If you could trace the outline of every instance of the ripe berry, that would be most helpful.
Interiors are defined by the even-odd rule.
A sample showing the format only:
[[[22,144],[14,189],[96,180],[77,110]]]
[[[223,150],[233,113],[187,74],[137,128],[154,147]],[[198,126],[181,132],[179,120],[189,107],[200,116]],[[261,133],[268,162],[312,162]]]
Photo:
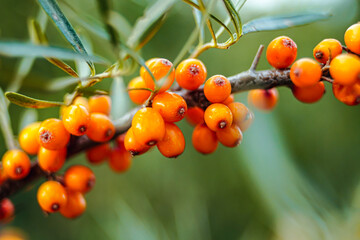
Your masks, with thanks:
[[[234,147],[238,146],[241,142],[243,137],[240,128],[235,124],[234,124],[228,128],[222,130],[216,131],[216,135],[219,142],[228,147]]]
[[[205,123],[201,123],[203,124],[198,124],[195,128],[192,135],[192,143],[195,149],[199,152],[205,154],[209,154],[215,151],[218,145],[218,141],[216,135],[216,133],[208,128]]]
[[[90,121],[86,135],[92,140],[98,142],[104,142],[108,141],[114,136],[115,132],[115,128],[112,122],[109,118],[109,117],[101,113],[92,113],[90,116]]]
[[[124,172],[128,170],[131,166],[132,161],[132,157],[131,155],[125,148],[121,147],[116,147],[118,148],[113,149],[110,155],[110,157],[109,164],[111,169],[116,172]]]
[[[125,136],[124,143],[125,149],[133,156],[142,154],[149,150],[150,147],[144,144],[141,144],[135,139],[132,128],[129,128]]]
[[[204,119],[206,124],[211,130],[215,131],[223,129],[231,126],[233,121],[233,116],[231,111],[226,105],[218,103],[216,103],[211,105],[205,110]]]
[[[200,60],[196,59],[186,59],[180,63],[176,69],[175,76],[175,78],[180,87],[190,90],[194,90],[204,83],[205,79],[206,81],[207,71],[205,65]]]
[[[175,122],[179,121],[183,119],[186,113],[187,109],[187,105],[185,101],[182,97],[177,94],[168,92],[164,92],[164,93],[157,94],[153,100],[152,107],[160,113],[164,120],[164,121],[169,122]]]
[[[346,105],[353,106],[358,105],[360,102],[360,84],[359,82],[353,85],[346,86],[335,83],[333,83],[333,87],[332,89],[335,97],[340,101],[346,104]]]
[[[80,97],[76,97],[72,104],[75,105],[80,105],[84,106],[90,113],[90,108],[88,99],[84,97],[78,96]]]
[[[343,85],[352,85],[356,83],[358,81],[360,81],[360,58],[357,56],[353,54],[342,54],[334,58],[330,64],[330,73],[332,77],[334,80],[334,82]]]
[[[233,102],[235,103],[230,103],[228,106],[231,111],[233,115],[233,123],[239,126],[240,130],[243,132],[247,130],[250,126],[252,123],[254,119],[254,114],[243,104],[239,102]]]
[[[291,80],[296,86],[301,87],[308,87],[313,86],[320,81],[322,74],[321,66],[314,60],[309,58],[304,58],[297,60],[292,66],[290,72],[290,76]]]
[[[184,136],[179,127],[172,123],[165,123],[165,127],[166,131],[164,138],[160,141],[158,142],[157,147],[161,154],[169,158],[174,158],[182,154],[185,148],[185,141]]]
[[[232,93],[226,100],[222,102],[222,104],[227,105],[234,102],[234,96]]]
[[[40,146],[38,140],[38,134],[41,122],[35,122],[30,124],[21,131],[19,137],[19,143],[22,149],[27,153],[32,155],[36,155],[38,151]]]
[[[220,103],[224,101],[230,96],[231,92],[231,85],[228,79],[225,77],[221,75],[217,75],[210,77],[206,82],[204,86],[204,92],[205,96],[210,102],[215,103]]]
[[[7,198],[3,198],[0,202],[0,222],[5,223],[9,221],[13,216],[14,214],[15,208],[11,200]]]
[[[38,153],[38,163],[42,170],[50,172],[56,172],[60,170],[64,164],[66,159],[67,150],[68,149],[64,148],[60,150],[49,150],[45,148],[41,147]]]
[[[170,72],[167,78],[160,88],[159,92],[164,92],[169,89],[174,81],[175,77],[175,71],[172,67],[173,65],[169,60],[162,58],[154,58],[149,60],[145,63],[148,68],[153,75],[156,81],[158,81],[167,75],[169,71],[171,71]],[[144,67],[140,67],[140,75],[143,79],[147,87],[153,90],[155,89],[155,85],[154,81],[151,76],[148,72]]]
[[[60,210],[61,215],[62,215],[67,218],[71,218],[72,219],[77,217],[81,215],[85,211],[86,207],[86,201],[82,193],[79,192],[67,191],[67,201],[66,205],[62,208]]]
[[[258,109],[261,110],[265,111],[269,111],[273,109],[276,105],[278,101],[278,92],[276,88],[271,88],[273,89],[262,90],[264,89],[257,89],[249,91],[248,98],[248,102]]]
[[[91,96],[89,99],[89,107],[90,113],[100,113],[104,114],[108,116],[110,114],[111,108],[111,100],[109,96],[105,95],[94,95],[96,96]]]
[[[65,108],[63,112],[62,119],[65,128],[70,134],[78,136],[84,135],[87,130],[90,120],[90,115],[88,111],[84,106],[79,104],[80,105],[72,105]]]
[[[271,65],[275,68],[280,69],[286,68],[290,66],[295,60],[297,55],[297,46],[295,42],[290,38],[285,36],[280,36],[271,41],[267,48],[266,56],[269,63]]]
[[[69,167],[66,171],[64,175],[64,181],[65,185],[69,190],[78,192],[85,193],[91,190],[95,184],[95,176],[91,169],[85,166],[79,165],[75,165],[70,167]]]
[[[142,104],[148,99],[151,94],[151,92],[146,90],[129,90],[128,93],[130,98],[134,103],[138,104]],[[147,87],[144,80],[139,76],[131,80],[128,85],[128,89],[143,88],[147,88]]]
[[[186,119],[190,124],[195,125],[199,124],[203,122],[204,122],[204,110],[198,107],[193,107],[189,108],[186,115],[185,116]]]
[[[67,202],[67,193],[65,189],[59,182],[55,181],[45,181],[39,188],[37,194],[37,199],[40,206],[44,211],[49,212],[51,213],[56,212],[65,207]]]
[[[344,38],[346,46],[353,52],[357,54],[360,54],[360,24],[359,22],[355,24],[354,24],[351,26],[346,30]]]
[[[318,101],[321,99],[325,92],[325,87],[323,82],[318,82],[316,85],[304,88],[300,88],[294,85],[292,88],[292,92],[295,97],[295,98],[304,103],[313,103]]]
[[[42,146],[47,149],[52,150],[58,150],[62,149],[66,146],[69,141],[70,137],[69,133],[65,128],[62,121],[58,119],[51,118],[42,122],[39,129],[38,136],[39,141],[41,146]]]
[[[111,152],[111,148],[109,143],[105,143],[100,145],[99,145],[92,148],[86,151],[87,160],[91,163],[94,164],[99,164],[103,162],[109,157]]]
[[[136,112],[133,118],[132,123],[132,130],[135,138],[138,143],[142,145],[146,145],[151,146],[155,145],[158,141],[162,140],[165,134],[165,124],[163,119],[159,112],[152,108],[146,107],[148,108],[142,108]]]
[[[20,179],[24,178],[29,174],[31,166],[31,163],[29,158],[27,154],[21,150],[15,149],[11,149],[13,150],[9,150],[3,155],[2,160],[2,165],[4,172],[9,178],[17,180]]]
[[[319,43],[313,50],[313,54],[315,59],[319,62],[325,64],[326,64],[330,57],[331,57],[331,60],[342,53],[342,46],[340,42],[338,40],[334,39],[325,39]]]

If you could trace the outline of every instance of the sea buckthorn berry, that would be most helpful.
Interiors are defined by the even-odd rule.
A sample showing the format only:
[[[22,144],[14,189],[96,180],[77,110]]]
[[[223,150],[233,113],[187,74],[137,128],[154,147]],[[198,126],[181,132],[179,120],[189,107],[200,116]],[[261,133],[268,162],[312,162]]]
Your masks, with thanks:
[[[42,122],[39,129],[38,136],[39,141],[41,146],[42,146],[47,149],[52,150],[58,150],[62,149],[66,146],[69,141],[70,137],[70,134],[65,128],[62,121],[58,119],[51,118]]]
[[[70,191],[74,191],[78,192],[85,193],[91,190],[95,184],[95,176],[91,169],[85,166],[79,165],[76,165],[69,167],[66,171],[64,175],[64,181],[65,185]]]
[[[112,122],[109,118],[109,117],[101,113],[93,113],[91,114],[90,115],[90,121],[87,132],[86,133],[89,138],[94,141],[99,142],[104,142],[108,141],[114,136],[115,132],[115,128]]]
[[[360,54],[360,22],[356,23],[351,26],[346,30],[344,38],[346,46],[353,52],[357,54]]]
[[[2,163],[3,169],[5,173],[9,178],[18,180],[19,179],[25,178],[29,173],[30,172],[31,164],[30,160],[27,154],[21,150],[15,149],[11,149],[13,150],[9,150],[3,155],[2,159]]]
[[[273,109],[276,105],[278,101],[278,92],[276,88],[271,88],[273,89],[262,90],[264,89],[257,89],[249,91],[248,98],[248,102],[258,109],[261,110],[265,111],[269,111]]]
[[[206,68],[202,61],[201,61],[197,59],[186,59],[180,63],[176,69],[175,76],[175,78],[180,87],[190,90],[194,90],[204,83],[205,79],[206,81],[207,72]]]
[[[179,121],[183,119],[186,113],[187,109],[187,105],[185,101],[180,95],[173,93],[168,92],[164,92],[164,93],[157,94],[153,100],[152,107],[160,113],[164,120],[164,121],[169,122],[175,122]]]
[[[216,138],[216,133],[207,127],[205,123],[201,123],[196,126],[193,132],[192,137],[192,143],[195,149],[199,152],[205,154],[209,154],[213,152],[217,149],[218,143],[217,136]]]
[[[92,148],[86,151],[87,160],[91,163],[94,164],[99,164],[103,162],[108,158],[109,158],[111,152],[111,148],[109,143],[106,143],[99,145]]]
[[[83,106],[90,112],[89,102],[87,98],[80,96],[78,97],[76,97],[72,104],[75,105],[81,105]]]
[[[132,128],[129,128],[125,136],[124,143],[125,149],[133,156],[139,155],[144,153],[149,150],[150,147],[144,144],[141,144],[135,139]]]
[[[295,60],[297,55],[297,46],[295,42],[290,38],[285,36],[280,36],[271,41],[267,48],[266,55],[268,61],[270,65],[274,67],[274,68],[281,69],[289,67]]]
[[[304,103],[313,103],[318,101],[321,99],[325,92],[325,87],[323,82],[318,82],[316,85],[304,88],[300,88],[294,85],[292,88],[292,92],[296,99]]]
[[[45,171],[52,172],[56,172],[60,170],[64,164],[66,159],[67,150],[68,149],[64,148],[60,150],[49,150],[45,148],[41,147],[38,153],[38,161],[40,168],[44,170]]]
[[[5,198],[0,201],[0,222],[5,223],[9,221],[14,215],[15,208],[11,200],[7,198]]]
[[[161,87],[159,91],[160,92],[164,92],[170,88],[174,81],[175,77],[175,70],[171,69],[173,65],[169,60],[162,58],[154,58],[149,60],[145,63],[148,68],[153,75],[156,81],[158,81],[167,75],[169,71],[171,71],[170,72],[167,78]],[[140,67],[140,75],[143,79],[144,80],[147,87],[153,90],[155,89],[155,85],[154,81],[151,76],[148,72],[144,67]]]
[[[230,96],[231,92],[231,85],[228,79],[225,77],[221,75],[217,75],[210,77],[206,82],[204,86],[204,92],[205,96],[210,102],[215,103],[220,103],[224,101]]]
[[[71,218],[72,219],[77,217],[81,215],[86,209],[86,201],[82,193],[79,192],[67,191],[67,201],[66,205],[62,208],[60,210],[61,215],[62,215],[67,218]]]
[[[182,154],[185,148],[185,141],[184,136],[179,127],[172,123],[165,123],[165,127],[166,131],[164,138],[160,141],[158,142],[157,147],[161,154],[169,158],[174,158]]]
[[[228,128],[222,130],[216,131],[216,136],[220,143],[227,147],[234,147],[238,146],[241,142],[243,137],[242,133],[239,127],[235,124],[234,124]]]
[[[36,155],[38,151],[40,146],[38,140],[38,134],[41,122],[35,122],[30,124],[21,131],[19,137],[19,143],[22,149],[27,153],[32,155]]]
[[[331,60],[342,53],[342,45],[338,40],[334,39],[325,39],[319,43],[313,50],[313,54],[315,59],[319,62],[325,64],[326,64],[331,56]]]
[[[151,146],[155,145],[158,141],[162,140],[165,134],[165,124],[163,119],[159,112],[152,108],[146,107],[141,109],[137,111],[133,118],[132,123],[132,129],[134,137],[139,144]]]
[[[108,116],[110,114],[111,108],[111,100],[109,96],[105,95],[94,95],[96,96],[91,96],[89,99],[89,107],[90,113],[100,113],[104,114]]]
[[[239,102],[233,102],[235,103],[230,103],[228,106],[231,111],[233,115],[233,124],[235,124],[239,127],[242,132],[246,131],[250,126],[252,123],[254,119],[254,114],[243,104]]]
[[[223,129],[231,126],[233,122],[233,116],[231,111],[226,105],[218,103],[216,103],[211,105],[205,110],[204,119],[206,124],[211,130],[215,131]]]
[[[44,211],[51,213],[56,212],[65,207],[67,202],[67,192],[65,189],[59,182],[55,181],[45,181],[39,188],[37,194],[37,199],[40,206]]]
[[[130,89],[143,88],[147,88],[147,87],[144,80],[140,77],[136,77],[129,82],[128,86],[128,93],[130,98],[134,103],[138,104],[142,104],[148,99],[151,94],[151,92],[146,90],[129,90]]]
[[[195,125],[199,124],[203,122],[204,122],[204,110],[198,107],[190,107],[188,110],[186,115],[185,116],[186,119],[190,124]]]
[[[132,161],[132,157],[130,153],[123,148],[122,147],[118,147],[114,149],[113,149],[110,155],[110,158],[109,163],[110,167],[113,171],[118,172],[118,173],[127,171],[131,166]]]
[[[315,60],[308,58],[304,58],[297,60],[292,66],[290,72],[290,76],[291,80],[296,86],[301,87],[308,87],[313,86],[320,81],[322,74],[321,66]]]
[[[234,102],[234,96],[232,93],[226,100],[222,102],[222,104],[227,105]]]
[[[332,89],[335,97],[340,101],[346,104],[346,105],[353,106],[358,105],[360,102],[360,84],[359,82],[353,85],[347,86],[346,86],[335,83],[333,83]]]
[[[343,85],[351,85],[356,83],[354,82],[360,81],[360,58],[357,56],[353,54],[342,54],[334,58],[330,64],[330,73],[332,77],[334,80],[334,82]]]
[[[70,134],[78,136],[84,135],[86,133],[90,120],[90,115],[87,109],[82,105],[71,105],[64,109],[63,115],[62,116],[62,120],[65,128]]]

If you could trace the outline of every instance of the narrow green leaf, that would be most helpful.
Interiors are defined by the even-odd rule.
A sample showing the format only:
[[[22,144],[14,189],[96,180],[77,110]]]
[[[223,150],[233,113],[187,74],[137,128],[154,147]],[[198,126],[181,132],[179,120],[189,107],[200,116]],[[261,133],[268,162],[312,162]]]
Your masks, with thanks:
[[[110,11],[109,13],[108,20],[109,24],[115,29],[122,39],[127,39],[130,35],[132,31],[132,27],[125,17],[120,14],[119,13],[114,11]]]
[[[13,149],[16,147],[13,133],[11,123],[9,114],[7,108],[6,102],[3,91],[0,87],[0,125],[5,141],[8,150],[9,149]]]
[[[26,109],[22,112],[19,123],[19,127],[18,129],[20,130],[24,128],[30,124],[37,121],[38,119],[38,115],[37,110],[29,108],[27,109]]]
[[[231,1],[233,4],[234,8],[237,13],[239,13],[239,12],[242,7],[246,2],[246,0],[233,0]],[[216,37],[218,37],[223,33],[225,29],[224,27],[220,27],[216,33]],[[231,18],[229,15],[224,22],[223,20],[224,25],[227,26],[228,26],[231,20]]]
[[[111,0],[97,0],[99,10],[101,15],[107,31],[110,37],[110,41],[114,48],[116,49],[118,46],[119,41],[119,37],[116,31],[113,26],[109,24],[109,18],[111,7]]]
[[[32,108],[42,108],[57,107],[63,105],[65,105],[61,102],[58,102],[42,100],[37,99],[33,98],[14,92],[6,92],[5,95],[9,101],[15,104],[23,107]]]
[[[81,81],[77,78],[61,77],[59,78],[57,78],[50,81],[49,82],[46,86],[46,89],[50,91],[57,91],[68,87],[76,84],[80,82]]]
[[[202,24],[201,25],[203,16],[201,12],[201,11],[194,7],[192,8],[195,21],[196,24],[199,29],[199,45],[202,45],[204,43],[205,39],[205,33],[204,26]],[[198,0],[194,0],[195,3],[198,4]]]
[[[114,78],[110,89],[111,89],[110,95],[113,105],[111,109],[111,115],[113,119],[118,119],[128,112],[130,108],[130,101],[128,93],[127,93],[123,78],[119,77],[115,77],[117,78]]]

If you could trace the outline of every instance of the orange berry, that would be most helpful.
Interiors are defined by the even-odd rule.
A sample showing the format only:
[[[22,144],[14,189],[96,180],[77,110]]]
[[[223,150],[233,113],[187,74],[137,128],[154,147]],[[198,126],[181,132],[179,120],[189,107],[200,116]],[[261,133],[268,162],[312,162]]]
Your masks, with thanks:
[[[133,156],[142,154],[149,150],[150,147],[144,144],[141,144],[135,139],[132,128],[129,128],[125,136],[124,145],[126,150]]]
[[[89,107],[90,113],[100,113],[104,114],[108,116],[110,114],[111,108],[111,99],[109,96],[105,95],[94,95],[96,96],[91,96],[89,99]]]
[[[273,89],[262,90],[264,89],[257,89],[249,91],[248,98],[248,102],[258,109],[261,110],[265,111],[269,111],[273,109],[276,105],[278,101],[278,92],[276,88],[271,88]]]
[[[78,136],[84,135],[87,130],[90,120],[90,115],[88,111],[84,106],[79,104],[80,105],[72,105],[65,108],[63,112],[62,119],[65,128],[70,134]]]
[[[0,222],[5,223],[7,223],[14,215],[15,208],[11,200],[7,198],[3,198],[0,202]]]
[[[233,102],[235,103],[230,103],[228,106],[231,111],[233,115],[233,123],[239,126],[240,130],[243,132],[247,130],[250,126],[252,123],[254,119],[254,114],[243,104],[239,102]]]
[[[331,56],[331,60],[342,53],[342,45],[338,40],[334,39],[325,39],[319,43],[313,50],[313,54],[315,59],[319,62],[325,64],[326,64]]]
[[[91,190],[95,184],[95,176],[91,169],[85,166],[79,165],[73,165],[67,169],[64,175],[64,181],[65,185],[70,191],[74,191],[78,192],[85,193]]]
[[[204,83],[205,79],[206,81],[207,71],[205,65],[200,60],[196,59],[186,59],[181,62],[176,69],[175,76],[175,78],[180,87],[190,90],[194,90]]]
[[[184,136],[179,127],[172,123],[165,123],[165,127],[166,131],[164,138],[160,141],[158,142],[157,147],[161,154],[169,158],[174,158],[182,154],[185,148],[185,141]]]
[[[157,94],[153,100],[152,107],[154,109],[158,111],[166,122],[175,122],[179,121],[183,119],[186,113],[187,109],[187,105],[185,101],[180,95],[174,93],[166,92],[162,92],[164,93]]]
[[[41,147],[38,153],[38,162],[40,167],[45,171],[52,172],[56,172],[60,170],[64,164],[66,159],[67,150],[68,149],[64,148],[60,150],[49,150],[45,148]]]
[[[204,110],[198,107],[190,107],[188,110],[186,115],[185,116],[186,119],[190,124],[195,125],[199,124],[203,122],[204,122]]]
[[[222,102],[222,104],[227,105],[234,102],[234,96],[232,93],[226,100]]]
[[[352,85],[356,83],[358,81],[360,81],[360,58],[357,56],[353,54],[342,54],[334,58],[330,64],[330,73],[332,77],[334,80],[334,82],[343,85]]]
[[[19,143],[22,149],[27,153],[32,155],[36,155],[38,151],[40,146],[38,140],[38,134],[41,122],[34,122],[25,127],[20,133],[19,138]]]
[[[218,103],[217,103],[210,105],[205,111],[204,115],[204,119],[206,124],[211,130],[215,131],[223,129],[231,126],[233,121],[233,116],[231,111],[226,105]]]
[[[340,101],[346,104],[346,105],[353,106],[358,105],[360,102],[360,84],[359,82],[357,83],[349,86],[345,86],[335,83],[333,83],[333,85],[332,89],[335,97]]]
[[[290,66],[295,60],[297,55],[297,46],[295,42],[290,38],[285,36],[280,36],[271,41],[267,48],[266,56],[269,63],[269,64],[275,68],[280,69],[286,68]]]
[[[233,124],[233,125],[225,129],[220,130],[216,131],[216,136],[220,143],[227,147],[234,147],[238,146],[241,142],[243,137],[240,128],[235,124]]]
[[[221,75],[217,75],[210,77],[206,82],[204,86],[204,92],[205,96],[210,102],[215,103],[220,103],[224,101],[230,96],[231,92],[231,85],[229,80],[225,77]]]
[[[38,136],[39,141],[41,146],[42,146],[47,149],[52,150],[59,150],[64,148],[68,143],[70,138],[70,134],[69,133],[65,128],[62,121],[58,119],[51,118],[42,122],[39,129]]]
[[[93,147],[90,149],[86,151],[87,160],[91,163],[94,164],[99,164],[103,162],[109,157],[111,152],[111,148],[109,143],[106,143]]]
[[[175,77],[175,71],[172,67],[173,65],[169,60],[162,58],[154,58],[149,60],[145,63],[148,68],[153,75],[156,81],[158,81],[167,75],[169,71],[171,71],[170,72],[167,78],[160,88],[159,92],[164,92],[170,88],[174,81]],[[143,79],[147,87],[153,90],[155,89],[155,85],[154,81],[151,76],[148,72],[144,67],[140,67],[140,75]]]
[[[158,141],[162,140],[165,134],[165,123],[162,117],[159,112],[152,108],[146,107],[141,109],[137,111],[133,118],[132,123],[132,129],[134,137],[139,144],[151,146],[155,145]]]
[[[322,72],[321,67],[315,60],[308,58],[304,58],[297,60],[292,66],[290,72],[290,76],[291,80],[296,86],[301,87],[308,87],[313,86],[319,82],[322,75]]]
[[[13,150],[9,150],[3,155],[2,160],[2,164],[4,172],[9,178],[17,180],[20,179],[24,178],[29,174],[31,166],[31,163],[29,158],[27,154],[21,150],[15,149],[11,149]]]
[[[134,103],[138,104],[142,104],[148,99],[151,94],[151,92],[146,90],[129,90],[128,93],[130,98]],[[144,80],[139,76],[139,77],[134,78],[130,81],[128,85],[128,89],[143,88],[147,88],[147,87]]]
[[[208,128],[205,123],[201,123],[196,126],[193,132],[192,137],[192,143],[195,149],[199,152],[205,154],[209,154],[213,152],[217,149],[218,143],[217,136],[216,138],[216,133]]]
[[[109,117],[101,113],[92,113],[90,116],[90,122],[88,128],[87,133],[86,133],[89,138],[90,139],[97,142],[105,142],[111,140],[115,133],[115,128],[112,122],[109,118]]]
[[[85,107],[87,111],[88,110],[90,112],[89,102],[87,98],[79,96],[80,97],[76,97],[72,104],[75,105],[81,105]]]
[[[110,155],[110,157],[109,164],[111,169],[116,172],[124,172],[128,170],[131,166],[132,161],[132,157],[130,153],[124,148],[120,147],[116,147],[118,148],[113,149]]]
[[[55,181],[45,181],[39,188],[37,194],[37,199],[40,206],[44,211],[49,212],[51,213],[56,212],[65,207],[67,202],[67,193],[65,189],[59,182]]]
[[[346,46],[353,52],[357,54],[360,54],[360,24],[359,22],[355,24],[354,24],[351,26],[346,30],[344,38]]]
[[[294,85],[292,88],[292,92],[295,97],[295,98],[304,103],[313,103],[318,101],[321,99],[325,92],[325,87],[323,82],[318,82],[316,85],[304,88],[300,88]]]
[[[85,211],[86,207],[86,201],[82,193],[79,192],[67,191],[67,201],[66,205],[62,208],[60,210],[61,215],[62,215],[67,218],[71,218],[72,219],[77,217],[81,215]]]

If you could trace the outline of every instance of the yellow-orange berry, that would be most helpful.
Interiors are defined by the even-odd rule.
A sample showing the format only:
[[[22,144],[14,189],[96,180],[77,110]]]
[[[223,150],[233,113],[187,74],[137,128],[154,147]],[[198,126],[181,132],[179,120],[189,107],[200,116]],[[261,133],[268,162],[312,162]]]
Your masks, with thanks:
[[[56,172],[60,170],[64,164],[66,159],[67,150],[68,149],[64,148],[60,150],[49,150],[45,148],[41,147],[39,150],[38,155],[38,161],[40,168],[44,170],[45,171],[52,172]]]
[[[201,123],[196,126],[193,132],[192,137],[192,143],[195,149],[199,152],[205,154],[209,154],[213,152],[217,149],[218,143],[217,136],[216,138],[216,133],[208,128],[205,123]]]
[[[278,101],[278,92],[276,88],[271,88],[273,89],[262,90],[264,89],[257,89],[249,91],[248,98],[248,102],[258,109],[261,110],[265,111],[269,111],[273,109],[276,105]]]
[[[304,103],[313,103],[318,101],[321,99],[325,92],[325,87],[323,82],[318,82],[316,85],[304,88],[300,88],[294,85],[292,88],[292,92],[295,97],[295,98]]]
[[[166,122],[175,122],[179,121],[183,119],[186,113],[187,109],[187,105],[184,99],[179,95],[175,93],[167,92],[162,92],[164,93],[157,94],[153,100],[152,107],[154,109],[158,111]]]
[[[124,143],[125,148],[131,155],[136,156],[134,155],[139,155],[144,153],[150,149],[150,147],[144,144],[141,144],[135,139],[132,128],[129,128],[125,136]]]
[[[165,127],[166,132],[164,138],[160,141],[158,142],[157,147],[161,154],[169,158],[174,158],[182,154],[185,148],[185,140],[183,134],[180,129],[179,127],[172,123],[167,123],[166,122]]]
[[[356,83],[358,81],[360,81],[360,58],[357,56],[353,54],[342,54],[334,58],[330,64],[330,73],[332,77],[334,80],[334,82],[343,85],[352,85]]]
[[[342,53],[342,46],[340,42],[338,40],[334,39],[325,39],[319,43],[313,50],[313,54],[315,59],[319,62],[325,64],[329,59],[331,56],[331,60]]]
[[[19,137],[19,143],[22,149],[27,153],[32,155],[36,155],[38,151],[40,146],[38,140],[38,134],[41,122],[35,122],[30,124],[21,131]]]
[[[96,96],[91,96],[89,99],[89,107],[90,113],[100,113],[104,114],[108,116],[110,114],[111,108],[111,100],[109,96],[105,95],[94,95]]]
[[[304,58],[297,60],[292,66],[290,72],[290,76],[291,80],[296,86],[301,87],[308,87],[313,86],[319,82],[322,75],[322,73],[321,66],[315,60],[308,58]]]
[[[15,208],[11,200],[7,198],[5,198],[0,201],[0,222],[5,223],[7,223],[14,215]]]
[[[95,176],[91,169],[85,166],[79,165],[73,165],[67,169],[64,175],[64,181],[65,185],[69,190],[78,192],[85,193],[91,190],[95,184]]]
[[[113,171],[118,172],[118,173],[127,171],[131,166],[132,161],[132,157],[131,155],[125,148],[121,147],[116,147],[118,148],[113,149],[110,155],[110,158],[109,163],[110,167]]]
[[[67,201],[66,205],[62,208],[60,210],[61,215],[62,215],[67,218],[71,218],[72,219],[77,217],[81,215],[86,209],[86,201],[82,193],[79,192],[67,191]]]
[[[295,60],[297,55],[297,46],[295,42],[290,38],[285,36],[280,36],[271,41],[267,48],[266,55],[267,59],[271,66],[275,67],[273,68],[281,69],[289,67]]]
[[[353,52],[357,54],[360,54],[360,22],[356,23],[351,26],[346,30],[344,38],[346,46]]]
[[[87,109],[82,105],[78,104],[79,105],[72,105],[65,108],[63,112],[62,119],[65,128],[70,134],[78,136],[84,135],[86,133],[90,120],[90,115]]]
[[[99,145],[92,148],[86,151],[87,160],[91,163],[94,164],[99,164],[103,162],[108,158],[109,158],[111,152],[111,148],[109,143],[106,143]]]
[[[204,83],[205,79],[206,81],[207,71],[205,65],[200,60],[196,59],[186,59],[180,63],[176,69],[175,76],[175,78],[180,87],[190,90],[194,90]]]
[[[231,92],[231,85],[229,80],[225,77],[221,75],[217,75],[210,77],[206,82],[204,86],[204,92],[205,96],[210,102],[215,103],[220,103],[224,101],[230,96]]]
[[[40,145],[47,149],[52,150],[57,150],[62,149],[66,146],[69,141],[70,137],[70,134],[65,128],[62,121],[58,119],[51,118],[42,122],[39,129],[38,136],[39,141]]]
[[[109,118],[109,117],[101,113],[93,113],[91,114],[90,115],[90,121],[87,132],[86,133],[89,138],[94,141],[99,142],[104,142],[108,141],[114,136],[115,132],[115,128],[112,122]]]
[[[238,146],[241,142],[243,137],[240,128],[235,124],[234,124],[228,128],[216,131],[216,136],[220,143],[227,147],[234,147]]]
[[[335,97],[340,101],[346,104],[346,105],[353,106],[358,105],[360,102],[360,84],[359,82],[353,85],[346,86],[335,83],[333,83],[333,87],[332,89]]]
[[[55,181],[45,181],[39,188],[37,194],[37,199],[40,206],[44,211],[49,212],[51,213],[56,212],[65,207],[67,202],[67,193],[65,189],[59,182]]]
[[[234,102],[234,96],[232,93],[226,100],[222,102],[222,104],[227,105]]]
[[[129,89],[143,88],[147,88],[147,87],[144,80],[139,76],[139,77],[134,78],[129,82],[128,87],[128,93],[130,98],[134,103],[138,104],[142,104],[148,99],[151,94],[151,92],[146,90],[131,90]]]
[[[195,125],[199,124],[203,122],[204,122],[204,110],[198,107],[193,107],[189,108],[186,115],[185,116],[186,119],[190,124]]]
[[[29,158],[27,154],[21,150],[15,149],[11,149],[13,150],[9,150],[3,155],[2,160],[2,165],[4,172],[9,178],[17,180],[20,179],[24,178],[29,174],[31,166],[31,163]]]
[[[90,112],[89,102],[87,98],[79,96],[80,97],[76,97],[72,104],[75,105],[81,105],[83,106]]]
[[[231,126],[233,122],[233,116],[231,111],[226,105],[218,103],[217,103],[210,105],[205,111],[204,115],[204,119],[206,124],[211,130],[215,131],[223,129]]]
[[[250,126],[252,123],[254,119],[254,114],[243,104],[239,102],[233,102],[235,103],[230,103],[228,106],[231,111],[233,115],[233,124],[235,124],[239,127],[242,132],[246,131]]]

